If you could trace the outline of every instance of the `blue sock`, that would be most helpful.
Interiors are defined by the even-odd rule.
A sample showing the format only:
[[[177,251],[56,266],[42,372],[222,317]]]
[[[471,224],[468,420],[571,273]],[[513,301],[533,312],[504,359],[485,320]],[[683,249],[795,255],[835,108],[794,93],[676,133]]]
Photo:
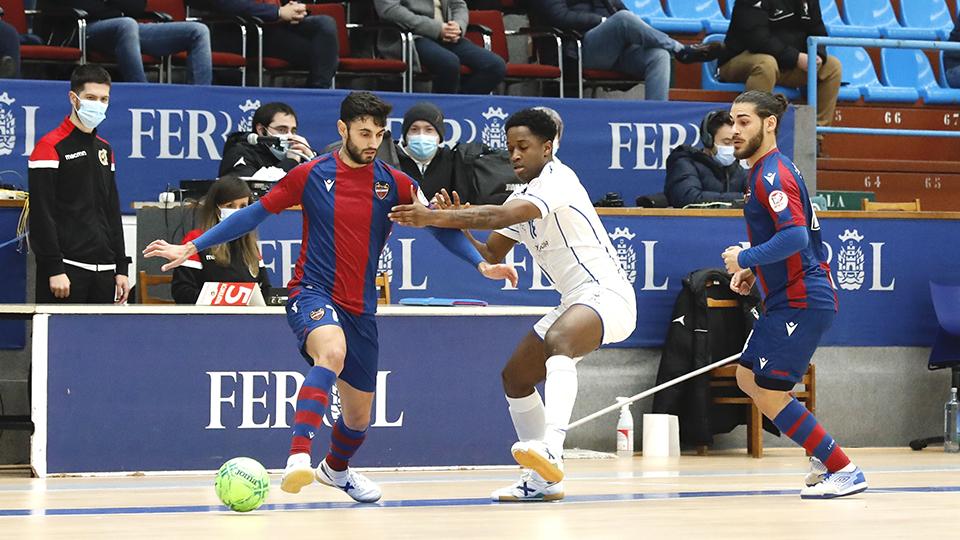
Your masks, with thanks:
[[[334,372],[324,367],[315,366],[310,369],[298,394],[291,445],[290,454],[303,453],[310,453],[312,440],[321,425],[323,418],[329,404],[329,396],[330,390],[337,377]]]

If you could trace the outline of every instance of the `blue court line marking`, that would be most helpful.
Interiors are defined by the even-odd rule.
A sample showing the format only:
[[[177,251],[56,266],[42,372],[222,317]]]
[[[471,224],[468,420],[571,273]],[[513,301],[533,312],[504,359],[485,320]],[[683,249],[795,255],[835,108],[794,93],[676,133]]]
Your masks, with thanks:
[[[291,503],[264,504],[257,511],[285,511],[351,509],[455,507],[480,506],[527,506],[531,503],[507,503],[495,502],[487,498],[464,498],[460,499],[420,499],[387,501],[372,504],[337,502]],[[562,501],[548,504],[557,505],[580,503],[626,502],[632,501],[732,497],[780,496],[799,495],[800,490],[794,489],[777,490],[707,491],[578,495],[567,497]],[[225,506],[196,505],[190,506],[87,508],[20,509],[0,509],[0,517],[45,516],[126,515],[135,514],[189,514],[230,512]],[[919,493],[960,493],[960,486],[919,486],[869,489],[866,494]]]

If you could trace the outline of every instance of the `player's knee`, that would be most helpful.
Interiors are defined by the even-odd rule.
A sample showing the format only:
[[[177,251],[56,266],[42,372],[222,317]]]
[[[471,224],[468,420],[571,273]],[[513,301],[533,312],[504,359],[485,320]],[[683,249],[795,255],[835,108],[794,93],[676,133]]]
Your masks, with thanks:
[[[341,415],[346,426],[350,429],[356,431],[364,431],[370,426],[370,409],[360,411],[352,411],[342,410]]]
[[[575,340],[575,333],[567,329],[554,326],[549,330],[544,338],[544,348],[547,358],[556,355],[574,356],[573,352]]]
[[[501,378],[504,391],[507,396],[515,398],[523,397],[530,394],[538,381],[534,380],[531,376],[525,375],[523,371],[514,368],[509,364],[501,371]]]
[[[327,346],[321,350],[315,351],[308,351],[313,359],[315,366],[325,367],[338,374],[342,371],[346,352],[345,347],[337,346]]]

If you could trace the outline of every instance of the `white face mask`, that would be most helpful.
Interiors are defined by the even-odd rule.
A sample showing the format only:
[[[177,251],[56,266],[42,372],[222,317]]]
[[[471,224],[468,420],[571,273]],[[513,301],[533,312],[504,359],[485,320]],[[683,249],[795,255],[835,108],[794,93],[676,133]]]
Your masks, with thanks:
[[[716,145],[715,147],[716,153],[714,157],[718,163],[725,167],[733,164],[736,159],[734,155],[735,150],[733,146]]]
[[[740,165],[743,169],[747,169],[749,170],[751,168],[748,161],[746,159],[742,159],[738,161]]]
[[[240,210],[239,209],[233,208],[224,207],[219,209],[220,220],[222,221],[228,218],[232,214]]]

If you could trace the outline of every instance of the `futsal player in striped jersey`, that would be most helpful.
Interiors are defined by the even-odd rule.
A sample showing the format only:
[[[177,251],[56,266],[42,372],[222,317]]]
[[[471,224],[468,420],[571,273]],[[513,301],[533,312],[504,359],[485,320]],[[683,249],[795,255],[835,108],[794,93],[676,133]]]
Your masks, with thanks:
[[[563,499],[563,444],[578,389],[576,361],[603,344],[621,342],[633,332],[636,322],[636,298],[609,238],[587,194],[575,172],[553,158],[553,143],[557,135],[557,124],[544,110],[526,109],[515,113],[506,121],[507,141],[515,174],[527,184],[501,204],[458,208],[441,192],[437,202],[445,210],[432,210],[417,202],[396,207],[390,215],[395,222],[404,225],[493,230],[483,244],[470,238],[488,263],[499,263],[518,241],[524,245],[561,295],[560,305],[544,316],[520,342],[502,373],[507,402],[519,440],[510,451],[524,469],[518,482],[491,494],[496,501],[546,501]],[[534,385],[545,380],[545,403]]]
[[[378,338],[375,316],[377,306],[375,280],[378,259],[393,225],[386,216],[393,206],[411,202],[411,197],[425,201],[416,182],[399,170],[393,169],[374,157],[382,140],[391,106],[369,92],[353,92],[343,100],[337,125],[343,142],[339,151],[323,155],[291,170],[266,196],[229,216],[199,237],[182,245],[171,245],[159,239],[144,249],[146,257],[162,257],[172,261],[162,266],[165,271],[180,265],[195,253],[239,237],[255,229],[267,217],[299,204],[303,210],[303,238],[287,304],[287,319],[303,355],[311,367],[298,394],[290,452],[281,483],[281,489],[295,494],[315,480],[342,490],[358,502],[375,502],[382,496],[379,486],[347,465],[367,436],[378,369]],[[509,279],[515,286],[518,276],[513,266],[486,263],[476,249],[457,230],[429,229],[448,250],[474,265],[484,276],[493,280]],[[341,414],[332,428],[329,452],[314,471],[311,461],[311,445],[330,403],[330,391],[336,381],[341,403]]]
[[[820,225],[812,206],[801,174],[792,161],[778,150],[776,137],[781,118],[788,104],[784,96],[761,91],[748,91],[737,97],[732,106],[735,156],[750,164],[746,205],[744,211],[750,247],[731,246],[721,254],[727,269],[732,275],[731,289],[746,296],[758,280],[764,297],[763,310],[743,353],[737,371],[738,385],[779,429],[813,456],[801,498],[825,499],[852,495],[868,489],[865,476],[807,409],[789,393],[802,378],[822,336],[830,326],[838,309],[837,295],[821,236]]]

